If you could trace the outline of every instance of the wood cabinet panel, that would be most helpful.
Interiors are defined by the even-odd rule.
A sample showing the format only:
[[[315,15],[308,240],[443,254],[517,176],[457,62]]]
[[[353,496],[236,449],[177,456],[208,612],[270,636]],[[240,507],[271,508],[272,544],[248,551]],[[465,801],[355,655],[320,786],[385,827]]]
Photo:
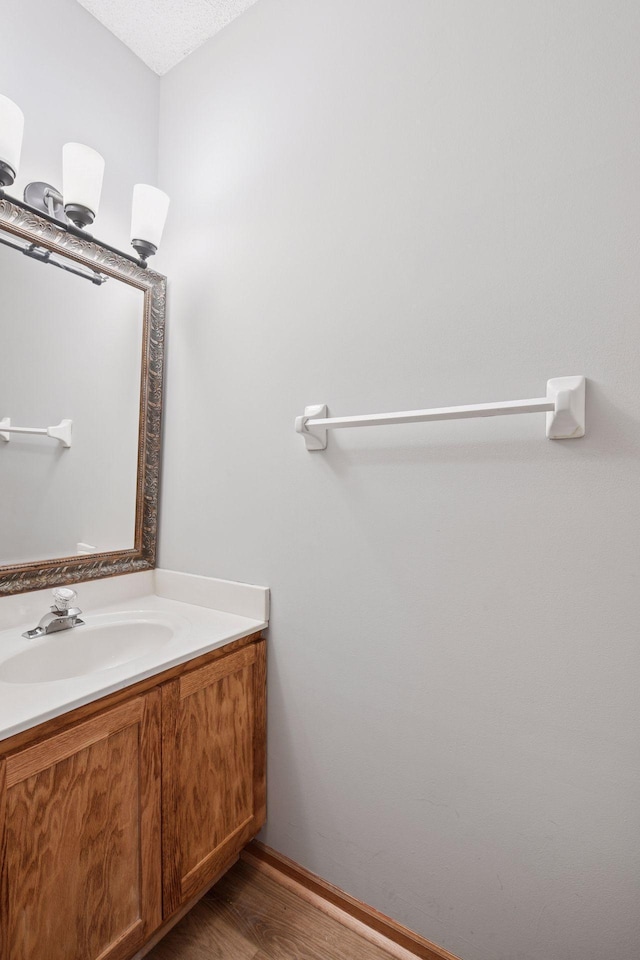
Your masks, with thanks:
[[[131,955],[161,921],[159,750],[160,691],[127,702],[2,761],[1,854],[0,918],[2,960],[106,960],[120,960]]]
[[[163,816],[164,912],[167,917],[216,875],[228,860],[259,830],[265,816],[264,753],[265,702],[264,677],[265,642],[261,641],[163,686]]]
[[[200,894],[234,862],[244,844],[257,833],[265,819],[266,713],[266,643],[254,634],[115,694],[0,743],[0,960],[124,960],[143,954],[152,935],[171,925],[180,908]]]

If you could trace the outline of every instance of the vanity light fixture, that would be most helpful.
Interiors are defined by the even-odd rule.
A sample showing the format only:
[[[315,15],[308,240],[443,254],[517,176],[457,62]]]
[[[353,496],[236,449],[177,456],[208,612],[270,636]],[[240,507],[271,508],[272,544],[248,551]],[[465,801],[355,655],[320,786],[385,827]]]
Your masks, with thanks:
[[[19,168],[24,126],[24,115],[18,106],[7,97],[0,94],[0,188],[11,185],[14,181]]]
[[[37,181],[26,184],[23,201],[4,193],[4,188],[14,183],[19,166],[24,124],[24,117],[19,107],[8,98],[0,94],[0,200],[5,196],[10,202],[50,220],[69,232],[84,239],[93,239],[85,230],[94,220],[98,212],[105,166],[104,158],[91,147],[78,143],[66,143],[63,148],[63,193],[50,184]],[[139,256],[135,257],[100,241],[102,246],[146,269],[148,258],[156,253],[160,243],[169,204],[169,197],[162,191],[150,185],[136,184],[133,194],[131,233],[132,245]],[[44,255],[32,244],[27,250],[12,243],[6,243],[35,258],[59,266],[44,250]],[[99,274],[95,277],[79,273],[96,283],[102,283],[106,278]],[[80,272],[68,267],[71,272]]]
[[[143,261],[156,253],[159,246],[167,215],[170,200],[167,194],[152,186],[144,184],[135,184],[133,192],[131,230],[131,244],[138,253]]]
[[[80,230],[93,223],[99,207],[105,164],[103,157],[96,151],[89,147],[79,143],[68,143],[63,146],[63,191],[64,213]]]

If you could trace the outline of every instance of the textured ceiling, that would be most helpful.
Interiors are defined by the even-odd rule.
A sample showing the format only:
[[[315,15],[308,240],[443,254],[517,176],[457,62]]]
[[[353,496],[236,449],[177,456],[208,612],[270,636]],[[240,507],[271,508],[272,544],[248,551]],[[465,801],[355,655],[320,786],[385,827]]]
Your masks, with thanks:
[[[161,76],[253,4],[257,0],[78,0],[79,3],[124,43],[155,72]]]

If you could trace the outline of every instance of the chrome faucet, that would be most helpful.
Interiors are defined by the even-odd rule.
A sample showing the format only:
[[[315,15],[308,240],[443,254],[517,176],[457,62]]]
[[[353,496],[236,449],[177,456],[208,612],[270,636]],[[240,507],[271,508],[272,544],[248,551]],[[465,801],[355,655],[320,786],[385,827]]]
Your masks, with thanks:
[[[85,623],[80,617],[82,611],[77,607],[73,605],[77,598],[77,592],[68,588],[58,588],[53,590],[54,604],[50,607],[50,612],[44,615],[37,627],[22,634],[23,637],[32,640],[55,632],[72,628]]]

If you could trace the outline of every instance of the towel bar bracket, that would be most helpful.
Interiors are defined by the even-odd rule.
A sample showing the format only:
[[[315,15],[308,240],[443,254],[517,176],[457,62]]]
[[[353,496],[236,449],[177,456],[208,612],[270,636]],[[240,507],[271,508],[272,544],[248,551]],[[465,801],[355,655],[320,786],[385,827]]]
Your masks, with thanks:
[[[585,416],[585,404],[586,382],[585,377],[581,376],[553,378],[547,382],[547,397],[554,402],[554,410],[547,413],[546,422],[546,434],[548,439],[574,439],[584,437],[586,425]]]
[[[304,438],[307,450],[317,451],[326,449],[327,445],[327,428],[321,426],[309,425],[307,422],[313,418],[327,418],[328,409],[326,404],[306,406],[304,416],[296,417],[296,432],[300,433]]]

